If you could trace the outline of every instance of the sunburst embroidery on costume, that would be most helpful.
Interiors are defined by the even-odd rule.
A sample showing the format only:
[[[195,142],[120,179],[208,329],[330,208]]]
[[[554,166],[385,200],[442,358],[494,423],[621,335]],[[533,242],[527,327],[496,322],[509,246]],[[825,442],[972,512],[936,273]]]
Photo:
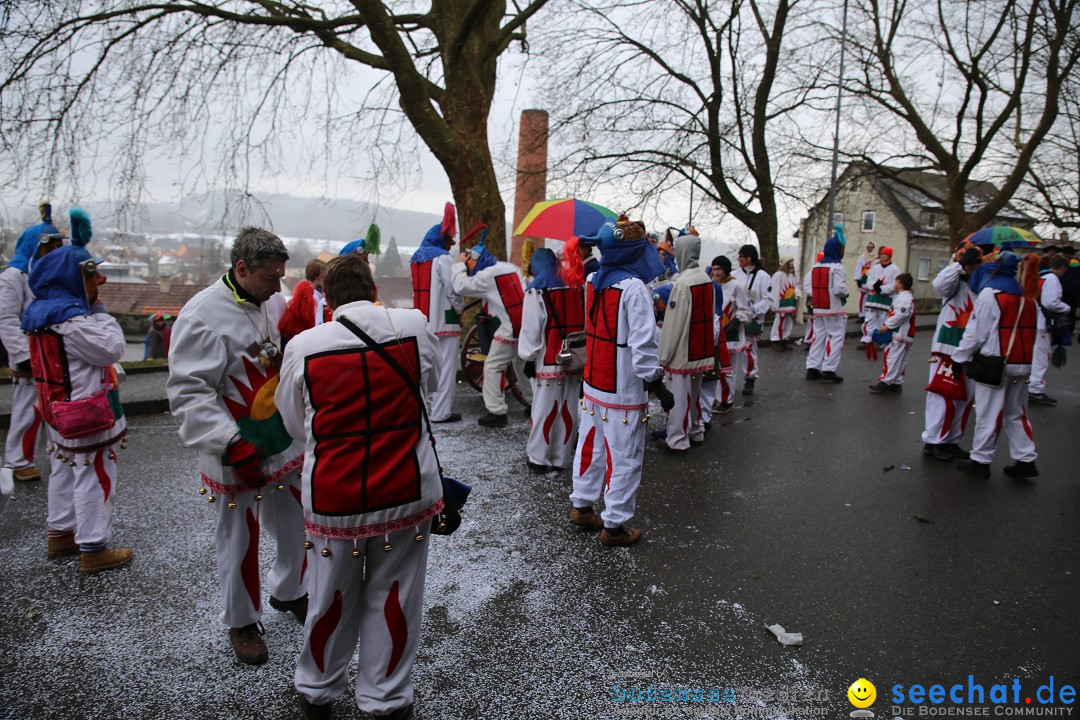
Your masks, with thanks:
[[[270,367],[265,375],[248,357],[242,357],[247,382],[232,376],[228,377],[240,395],[240,402],[223,395],[226,407],[240,427],[240,433],[243,438],[259,446],[269,455],[280,453],[289,447],[291,440],[283,425],[281,418],[274,403],[274,394],[278,384],[278,371]]]

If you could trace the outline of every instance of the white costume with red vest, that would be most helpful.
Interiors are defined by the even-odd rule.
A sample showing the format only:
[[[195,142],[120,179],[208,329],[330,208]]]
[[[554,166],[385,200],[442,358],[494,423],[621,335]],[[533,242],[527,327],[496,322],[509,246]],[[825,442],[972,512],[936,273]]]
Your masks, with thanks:
[[[1045,375],[1049,365],[1051,353],[1051,337],[1047,329],[1046,318],[1043,312],[1038,312],[1038,328],[1028,389],[1034,393],[1044,393],[1046,389]],[[1039,305],[1045,311],[1054,314],[1066,314],[1070,312],[1070,306],[1062,301],[1063,290],[1059,277],[1052,272],[1046,272],[1040,278]]]
[[[660,335],[659,356],[660,363],[665,372],[665,384],[674,396],[675,404],[668,414],[666,444],[677,451],[689,449],[691,442],[703,442],[705,429],[700,396],[702,374],[715,368],[715,304],[712,281],[702,268],[692,266],[675,276]]]
[[[47,526],[50,538],[74,534],[74,541],[85,551],[102,549],[110,538],[112,514],[115,502],[117,477],[117,457],[114,447],[126,436],[127,426],[116,388],[117,377],[112,365],[122,359],[125,349],[123,333],[117,321],[105,312],[104,305],[94,305],[91,315],[75,316],[63,322],[29,334],[29,354],[37,389],[38,411],[47,423],[49,439],[56,449],[50,459]],[[103,391],[107,390],[107,399],[113,418],[111,427],[78,439],[64,438],[56,429],[50,406],[54,401],[83,400]]]
[[[5,465],[17,470],[34,464],[36,447],[41,425],[41,417],[35,406],[37,395],[31,374],[18,369],[18,364],[29,360],[29,344],[21,328],[22,316],[33,297],[29,289],[27,273],[16,267],[10,266],[0,273],[0,340],[7,351],[12,380],[11,416],[6,438],[4,456]]]
[[[172,413],[180,422],[180,441],[198,451],[202,485],[216,501],[212,507],[217,512],[215,542],[222,609],[221,620],[232,629],[257,623],[262,611],[258,549],[260,524],[264,522],[276,541],[277,553],[267,579],[271,596],[285,602],[304,596],[306,562],[303,549],[299,475],[303,457],[303,444],[288,437],[272,400],[279,374],[273,364],[261,368],[258,348],[265,340],[279,346],[278,322],[286,303],[279,293],[259,305],[241,299],[221,278],[185,303],[174,325],[169,360],[169,376],[166,387]],[[228,446],[238,435],[250,441],[257,436],[264,445],[278,450],[263,462],[266,485],[256,489],[241,483],[221,460]]]
[[[937,321],[931,346],[930,383],[939,372],[953,377],[953,356],[964,335],[975,305],[975,296],[971,290],[960,263],[954,261],[941,270],[932,282],[933,289],[944,299]],[[921,438],[925,444],[957,444],[965,431],[975,397],[975,384],[965,374],[966,397],[954,399],[945,397],[937,392],[927,391],[925,414],[925,428]]]
[[[891,307],[895,293],[895,279],[902,272],[891,260],[887,266],[880,263],[872,265],[867,275],[867,281],[865,287],[867,292],[863,306],[863,313],[864,317],[862,342],[871,343],[871,333],[883,324]],[[873,288],[880,279],[881,283],[880,291],[875,292]]]
[[[745,287],[731,276],[722,282],[723,302],[723,311],[720,319],[721,335],[726,343],[732,366],[731,372],[721,372],[719,380],[720,403],[726,405],[734,402],[734,394],[737,381],[737,370],[741,357],[748,349],[743,325],[751,319],[751,310]]]
[[[915,322],[916,318],[913,294],[909,289],[895,294],[891,307],[884,323],[885,327],[893,331],[892,339],[886,348],[883,359],[883,366],[879,381],[892,385],[902,385],[905,374],[908,356],[915,337]]]
[[[1032,429],[1027,414],[1027,379],[1030,374],[1037,328],[1038,305],[1019,296],[988,287],[978,293],[973,313],[953,358],[956,363],[967,363],[976,354],[1000,357],[1008,350],[1005,368],[1005,378],[1001,387],[992,387],[975,382],[975,405],[976,417],[971,460],[983,464],[992,463],[997,441],[1002,430],[1006,432],[1012,460],[1033,463],[1037,458]]]
[[[453,291],[461,295],[483,299],[485,311],[497,318],[500,322],[484,364],[483,393],[486,408],[492,415],[506,415],[508,408],[504,395],[506,384],[503,376],[507,367],[513,362],[520,389],[529,397],[530,392],[523,373],[523,362],[517,354],[517,344],[520,331],[524,294],[523,281],[518,267],[510,263],[500,261],[469,276],[465,263],[454,263],[451,274]]]
[[[762,327],[766,314],[772,307],[771,286],[771,276],[762,269],[753,265],[749,271],[740,267],[734,269],[732,274],[736,280],[746,291],[740,302],[748,303],[744,310],[749,316],[746,324],[755,323]],[[742,329],[745,340],[745,352],[734,358],[736,378],[739,374],[739,365],[745,361],[745,380],[755,379],[759,376],[758,347],[759,334],[754,335],[747,333],[745,325]]]
[[[431,519],[443,508],[441,479],[418,396],[385,358],[365,345],[340,319],[351,321],[381,346],[419,386],[422,397],[436,386],[436,340],[421,312],[354,301],[334,310],[334,321],[300,334],[287,347],[275,399],[285,426],[294,437],[306,438],[302,496],[305,528],[314,546],[308,551],[309,601],[302,648],[295,675],[295,688],[313,703],[324,704],[346,691],[349,664],[360,640],[355,696],[358,708],[366,713],[385,714],[414,702],[411,672],[419,640]]]
[[[771,277],[771,294],[772,308],[775,314],[774,321],[769,338],[774,342],[789,340],[792,332],[799,300],[802,294],[798,282],[797,274],[779,270]]]
[[[845,272],[842,263],[826,263],[818,261],[806,277],[807,292],[811,299],[813,309],[806,338],[810,345],[806,362],[806,369],[832,373],[838,369],[846,335],[846,310],[844,305],[848,295]]]
[[[616,528],[633,517],[640,483],[648,412],[648,383],[663,376],[657,353],[656,327],[651,293],[640,279],[631,276],[598,291],[590,282],[586,286],[586,316],[587,350],[579,437],[573,465],[573,491],[570,498],[575,507],[590,506],[604,496],[605,508],[601,516],[607,528]]]
[[[431,419],[436,422],[444,420],[452,414],[459,366],[461,325],[459,316],[464,307],[463,297],[454,291],[451,281],[451,269],[454,263],[451,255],[447,252],[423,263],[411,262],[411,270],[414,308],[420,310],[428,320],[429,329],[437,339],[437,361],[436,366],[437,386],[432,397]]]
[[[521,360],[535,362],[536,375],[533,381],[532,422],[527,447],[527,458],[535,464],[558,468],[569,468],[572,462],[575,450],[581,386],[581,375],[569,376],[555,359],[567,334],[584,330],[584,290],[561,287],[529,290],[525,293],[518,350]]]

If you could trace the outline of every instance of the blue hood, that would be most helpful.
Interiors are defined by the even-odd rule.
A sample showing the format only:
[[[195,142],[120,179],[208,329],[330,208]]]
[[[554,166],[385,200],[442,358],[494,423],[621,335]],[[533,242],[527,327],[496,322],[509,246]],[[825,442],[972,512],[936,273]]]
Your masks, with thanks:
[[[1002,253],[1000,259],[995,263],[985,264],[976,269],[972,277],[972,290],[977,293],[987,286],[1000,291],[1019,296],[1023,295],[1023,289],[1016,277],[1019,265],[1019,258],[1016,254],[1007,251]],[[980,284],[976,290],[975,284],[977,275]]]
[[[28,280],[30,289],[35,297],[24,314],[21,327],[25,332],[32,332],[48,326],[61,323],[73,317],[90,313],[81,264],[93,257],[83,248],[71,245],[62,247],[35,261]]]
[[[658,252],[645,235],[635,239],[623,239],[623,233],[614,222],[606,222],[595,235],[581,240],[597,246],[601,253],[600,268],[593,276],[592,283],[595,289],[602,290],[626,278],[636,277],[647,284],[663,273],[665,269]]]
[[[449,254],[449,252],[443,248],[444,240],[442,234],[442,224],[437,224],[431,227],[423,238],[420,246],[414,253],[411,258],[411,262],[419,263],[423,263],[445,254]]]
[[[17,268],[23,272],[27,272],[30,262],[39,246],[40,237],[45,234],[55,234],[60,231],[51,223],[43,222],[27,228],[18,239],[16,243],[15,253],[9,265]]]
[[[538,248],[533,254],[530,261],[531,269],[534,279],[528,286],[529,290],[536,289],[557,288],[565,285],[559,274],[557,257],[553,251],[547,248]]]
[[[838,235],[834,234],[826,242],[823,249],[824,257],[820,262],[823,264],[835,264],[842,263],[845,247]]]

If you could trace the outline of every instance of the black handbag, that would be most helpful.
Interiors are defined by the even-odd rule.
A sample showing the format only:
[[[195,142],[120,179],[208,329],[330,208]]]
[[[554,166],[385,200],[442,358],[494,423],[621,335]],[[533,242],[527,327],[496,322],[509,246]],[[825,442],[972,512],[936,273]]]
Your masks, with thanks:
[[[1000,356],[989,356],[979,353],[975,354],[965,368],[966,375],[977,383],[992,387],[1001,387],[1004,381],[1006,362],[1015,341],[1018,326],[1026,298],[1021,298],[1014,325],[1007,350]]]
[[[467,500],[472,487],[466,483],[446,476],[443,472],[439,458],[426,406],[426,400],[420,388],[418,378],[414,379],[383,347],[347,318],[341,317],[336,319],[360,339],[397,373],[406,383],[413,395],[417,398],[426,427],[440,476],[443,491],[444,507],[433,523],[431,533],[442,535],[450,535],[461,525],[460,511]]]

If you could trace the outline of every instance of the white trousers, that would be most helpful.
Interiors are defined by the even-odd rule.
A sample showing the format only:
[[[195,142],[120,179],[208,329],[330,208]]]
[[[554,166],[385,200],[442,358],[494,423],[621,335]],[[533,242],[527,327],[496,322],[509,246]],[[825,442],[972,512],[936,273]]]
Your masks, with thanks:
[[[710,423],[713,413],[713,407],[716,400],[720,382],[719,380],[704,381],[704,379],[701,384],[700,393],[700,400],[702,427],[706,423]]]
[[[460,344],[458,334],[449,336],[438,336],[436,368],[437,388],[432,397],[430,420],[435,421],[446,420],[452,413],[455,396],[460,357]]]
[[[967,387],[968,396],[967,400],[951,400],[932,392],[926,392],[925,428],[921,438],[925,444],[957,444],[965,432],[969,416],[975,401],[975,391],[976,383],[964,375]],[[930,364],[929,378],[932,380],[943,360],[936,355]]]
[[[882,372],[878,380],[891,385],[903,385],[908,356],[910,351],[911,345],[894,338],[885,349]]]
[[[577,429],[581,383],[580,377],[569,378],[532,379],[533,393],[531,416],[531,427],[527,445],[527,456],[530,461],[537,464],[562,469],[569,468],[573,461],[576,445],[575,433]]]
[[[244,627],[261,619],[262,608],[258,549],[261,523],[265,523],[276,544],[276,555],[267,578],[270,595],[285,602],[302,597],[306,591],[303,512],[301,507],[300,474],[298,469],[276,483],[267,484],[258,491],[245,491],[232,496],[219,496],[214,506],[217,512],[215,538],[218,582],[220,587],[222,608],[220,619],[230,628]],[[264,498],[260,501],[254,500],[258,493]],[[276,490],[277,483],[284,486],[283,490]],[[237,507],[228,508],[231,501]]]
[[[721,404],[732,404],[734,401],[734,397],[741,360],[744,351],[731,351],[731,357],[732,369],[730,374],[721,373],[718,383],[718,393]]]
[[[1051,354],[1051,340],[1050,333],[1044,330],[1038,330],[1036,336],[1033,352],[1031,372],[1028,388],[1030,392],[1043,393],[1046,389],[1045,375],[1049,366]]]
[[[325,704],[344,693],[347,686],[349,665],[355,651],[359,656],[355,690],[356,705],[365,713],[383,715],[414,702],[411,672],[419,643],[431,520],[426,520],[417,527],[359,540],[311,538],[315,546],[307,553],[309,601],[302,648],[293,680],[297,690],[315,704]],[[330,550],[329,557],[322,557],[323,547]],[[360,557],[353,557],[353,550],[359,550]]]
[[[518,386],[528,398],[531,393],[523,371],[524,363],[517,354],[517,340],[511,343],[503,342],[496,338],[492,342],[489,352],[484,363],[484,369],[482,389],[485,406],[489,413],[495,415],[505,415],[508,411],[508,405],[504,396],[506,385],[504,375],[506,368],[513,362]]]
[[[758,361],[758,337],[754,336],[746,336],[745,351],[733,355],[734,374],[736,378],[743,373],[740,369],[740,365],[744,363],[744,377],[748,380],[755,379],[759,376]]]
[[[704,421],[702,417],[702,404],[700,396],[701,384],[701,374],[672,374],[664,376],[664,383],[674,397],[674,406],[667,415],[666,442],[669,447],[679,450],[689,449],[691,441],[699,442],[704,440]]]
[[[37,407],[37,392],[32,378],[13,377],[10,425],[6,437],[4,457],[6,467],[20,469],[34,464],[35,452],[42,423]]]
[[[601,515],[606,527],[615,528],[630,520],[635,514],[637,494],[641,478],[648,414],[646,410],[609,410],[586,400],[582,402],[579,427],[579,435],[573,467],[573,490],[569,498],[575,507],[583,507],[595,504],[603,494],[605,507]]]
[[[777,342],[789,339],[791,335],[794,324],[794,313],[776,313],[770,334],[770,338],[773,342]]]
[[[810,323],[812,338],[806,362],[806,369],[815,369],[825,372],[835,372],[839,366],[846,335],[846,316],[811,316]]]
[[[56,537],[74,533],[75,542],[89,549],[107,544],[111,535],[111,520],[115,503],[117,472],[117,457],[112,448],[103,448],[92,452],[71,455],[64,452],[58,460],[55,452],[50,459],[50,472],[48,480],[47,527],[49,537]]]
[[[1003,429],[1006,435],[1012,459],[1016,461],[1033,462],[1038,458],[1027,413],[1027,376],[1006,376],[1002,387],[994,388],[975,383],[975,397],[976,419],[971,459],[980,463],[989,464],[993,461],[996,444]]]
[[[862,327],[862,337],[861,342],[866,343],[872,342],[871,336],[873,331],[880,328],[884,323],[888,315],[888,309],[876,308],[878,307],[864,306],[864,321]]]

